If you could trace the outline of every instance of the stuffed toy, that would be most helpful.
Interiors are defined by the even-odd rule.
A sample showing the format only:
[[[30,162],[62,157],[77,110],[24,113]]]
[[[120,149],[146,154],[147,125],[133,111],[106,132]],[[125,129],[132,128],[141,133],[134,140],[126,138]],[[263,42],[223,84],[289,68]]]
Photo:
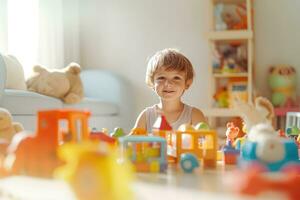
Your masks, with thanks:
[[[268,79],[269,85],[272,91],[272,102],[274,106],[282,107],[287,106],[288,103],[293,104],[291,105],[296,104],[296,86],[297,82],[296,77],[296,70],[292,66],[286,65],[279,65],[275,66],[271,66],[269,71],[269,75]]]
[[[79,75],[81,70],[79,65],[75,63],[71,63],[63,69],[59,70],[51,71],[46,68],[42,66],[38,65],[33,68],[34,73],[26,82],[28,90],[49,96],[62,99],[66,103],[71,104],[80,102],[83,97],[83,86]]]
[[[19,132],[24,130],[23,125],[17,122],[13,122],[12,117],[10,113],[7,109],[1,108],[0,109],[0,137],[1,141],[6,141],[9,143],[15,134]]]
[[[269,124],[271,127],[274,116],[274,108],[272,104],[267,98],[261,97],[257,97],[255,100],[255,105],[249,104],[243,101],[236,99],[235,98],[234,105],[234,106],[242,117],[244,124],[244,129],[246,133],[249,133],[252,127],[258,124],[265,123]]]

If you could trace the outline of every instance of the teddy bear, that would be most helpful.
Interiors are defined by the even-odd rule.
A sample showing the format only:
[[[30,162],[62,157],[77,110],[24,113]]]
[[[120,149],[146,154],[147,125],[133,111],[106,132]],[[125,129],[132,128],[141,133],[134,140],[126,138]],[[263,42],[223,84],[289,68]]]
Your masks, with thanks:
[[[295,68],[291,66],[287,65],[279,65],[275,66],[271,66],[269,72],[268,82],[270,87],[272,91],[272,102],[274,106],[279,107],[289,106],[289,103],[293,105],[296,104],[297,99],[296,98],[296,87],[297,83],[296,76],[297,74]]]
[[[40,65],[36,65],[33,69],[34,73],[26,82],[27,88],[30,91],[36,92],[45,95],[50,96],[61,99],[68,104],[77,103],[81,101],[83,97],[83,86],[79,75],[81,70],[79,65],[76,63],[71,63],[66,67],[59,70],[50,70]]]
[[[4,141],[10,143],[11,140],[15,134],[19,132],[24,130],[23,125],[17,122],[13,122],[12,117],[10,113],[7,109],[3,108],[0,108],[0,137],[1,143]]]

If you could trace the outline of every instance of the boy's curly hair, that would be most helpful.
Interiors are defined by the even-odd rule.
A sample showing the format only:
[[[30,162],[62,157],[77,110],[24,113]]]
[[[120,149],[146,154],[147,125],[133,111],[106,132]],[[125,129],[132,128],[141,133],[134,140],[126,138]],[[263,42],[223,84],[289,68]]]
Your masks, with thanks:
[[[149,60],[148,62],[146,76],[146,80],[145,80],[148,86],[153,87],[154,85],[154,75],[157,70],[161,67],[165,67],[166,70],[172,70],[181,71],[185,72],[186,77],[185,75],[186,80],[193,80],[194,76],[194,72],[193,67],[190,61],[182,54],[177,50],[168,48],[169,49],[164,49],[155,53]]]

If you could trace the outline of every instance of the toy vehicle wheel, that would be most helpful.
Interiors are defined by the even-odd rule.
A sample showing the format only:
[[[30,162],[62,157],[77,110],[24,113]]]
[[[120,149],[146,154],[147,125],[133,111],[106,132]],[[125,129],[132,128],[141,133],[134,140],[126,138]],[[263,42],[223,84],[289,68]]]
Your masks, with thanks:
[[[182,170],[187,173],[192,173],[195,168],[198,167],[199,167],[199,163],[196,156],[192,154],[188,153],[186,154],[182,154],[180,160],[180,165]]]

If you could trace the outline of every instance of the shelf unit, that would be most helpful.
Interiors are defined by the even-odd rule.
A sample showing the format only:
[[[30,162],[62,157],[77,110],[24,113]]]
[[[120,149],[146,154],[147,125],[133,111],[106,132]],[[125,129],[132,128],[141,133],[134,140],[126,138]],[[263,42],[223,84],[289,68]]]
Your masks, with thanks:
[[[221,108],[216,106],[216,103],[213,97],[222,83],[227,87],[226,81],[233,79],[244,79],[246,83],[247,101],[250,102],[252,101],[253,88],[254,55],[253,51],[254,45],[254,40],[253,21],[252,23],[253,15],[253,0],[210,0],[210,7],[209,9],[210,13],[209,22],[210,26],[210,30],[207,34],[208,41],[211,47],[211,51],[210,56],[211,66],[209,66],[210,82],[209,86],[210,96],[210,107],[204,111],[208,118],[211,125],[215,128],[218,126],[218,118],[224,118],[237,117],[238,113],[232,105],[227,108]],[[224,71],[220,72],[214,70],[213,58],[213,50],[216,49],[216,45],[225,44],[229,44],[233,42],[238,42],[245,45],[246,53],[246,64],[245,71],[233,72],[228,72]],[[243,29],[234,29],[216,30],[215,13],[215,9],[217,4],[222,4],[225,6],[234,6],[242,4],[245,5],[245,9],[247,25],[247,28]],[[226,126],[223,123],[222,126]]]

